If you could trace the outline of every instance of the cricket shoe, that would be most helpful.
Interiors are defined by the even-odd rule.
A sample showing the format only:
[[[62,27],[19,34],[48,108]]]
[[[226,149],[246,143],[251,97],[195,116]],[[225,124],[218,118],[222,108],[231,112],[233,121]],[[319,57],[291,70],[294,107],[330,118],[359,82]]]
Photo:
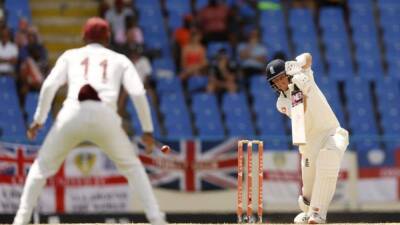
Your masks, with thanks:
[[[167,225],[168,223],[165,219],[165,215],[162,216],[157,218],[150,219],[149,221],[151,225]]]
[[[324,224],[326,223],[326,219],[322,218],[318,213],[314,212],[313,212],[309,218],[308,220],[308,224]]]
[[[309,219],[309,215],[308,217],[307,213],[303,212],[299,213],[294,219],[294,223],[297,224],[307,224]]]

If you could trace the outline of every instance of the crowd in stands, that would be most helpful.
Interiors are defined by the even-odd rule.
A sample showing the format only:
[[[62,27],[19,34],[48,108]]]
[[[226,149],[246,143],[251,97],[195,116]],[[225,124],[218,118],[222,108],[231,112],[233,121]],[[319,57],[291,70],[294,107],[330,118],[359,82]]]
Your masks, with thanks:
[[[273,92],[266,84],[264,74],[265,63],[274,58],[288,59],[306,51],[312,53],[316,80],[342,124],[355,135],[387,135],[398,133],[400,126],[398,120],[399,104],[392,101],[399,91],[399,84],[389,78],[398,78],[399,60],[398,27],[399,3],[395,0],[267,0],[263,1],[253,0],[99,0],[99,15],[110,22],[112,29],[111,48],[127,56],[135,66],[148,92],[151,101],[156,137],[185,138],[214,136],[221,137],[256,135],[268,135],[285,136],[289,135],[288,125],[275,110],[275,97]],[[6,24],[4,11],[0,10],[0,76],[13,76],[17,82],[22,107],[26,92],[37,91],[49,69],[46,50],[37,31],[30,21],[20,18],[19,25],[10,30]],[[132,104],[127,101],[126,93],[122,93],[119,103],[120,109],[127,109],[130,115],[135,113]],[[381,144],[364,138],[360,148],[371,148],[370,143]],[[134,118],[130,126],[140,135],[140,125]],[[286,148],[284,141],[282,146],[277,142],[276,148]]]
[[[267,49],[260,41],[256,17],[256,0],[240,1],[236,4],[228,5],[225,1],[211,0],[197,11],[194,6],[196,1],[191,1],[193,11],[182,17],[182,26],[169,31],[172,40],[173,56],[177,70],[176,75],[183,81],[194,76],[203,76],[208,77],[208,84],[201,91],[214,93],[229,92],[235,92],[242,88],[240,81],[244,78],[256,74],[261,74],[268,59],[267,54]],[[128,56],[139,68],[142,78],[147,77],[148,79],[145,83],[150,84],[151,65],[148,61],[157,57],[157,49],[149,49],[146,44],[142,29],[138,25],[138,20],[145,19],[140,17],[140,13],[135,7],[135,2],[116,0],[112,2],[104,0],[100,8],[100,14],[112,25],[112,48]],[[209,44],[222,41],[230,44],[226,46],[221,46],[212,53],[207,51]],[[164,17],[168,19],[168,12],[166,8],[166,0],[161,0],[161,4]],[[138,47],[144,51],[137,52]],[[141,60],[136,60],[132,58],[140,58]],[[152,88],[151,84],[146,87]],[[244,8],[248,11],[240,10]],[[131,51],[136,52],[131,55]]]
[[[27,19],[22,16],[19,20],[18,26],[13,29],[7,26],[7,15],[2,4],[0,4],[0,76],[8,76],[13,78],[17,86],[17,91],[21,108],[22,110],[24,107],[26,95],[30,92],[35,91],[39,91],[42,83],[49,70],[47,51],[42,42],[37,28]],[[25,123],[27,124],[31,122],[25,116]]]

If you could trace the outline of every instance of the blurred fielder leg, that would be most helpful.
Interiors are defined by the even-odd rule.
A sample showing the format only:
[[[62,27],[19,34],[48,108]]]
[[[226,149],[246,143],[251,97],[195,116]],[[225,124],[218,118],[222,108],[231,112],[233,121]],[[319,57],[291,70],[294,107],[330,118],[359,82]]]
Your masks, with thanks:
[[[81,121],[77,121],[73,118],[79,118],[78,112],[65,108],[60,111],[59,116],[45,139],[43,144],[39,151],[36,159],[32,165],[27,176],[21,198],[20,205],[14,220],[13,224],[28,224],[31,218],[33,208],[37,205],[38,198],[46,182],[46,179],[56,173],[70,150],[83,140],[78,138],[82,134]]]
[[[98,145],[116,165],[118,169],[128,181],[130,187],[132,192],[137,192],[140,199],[144,207],[147,219],[154,225],[157,224],[165,224],[164,214],[160,210],[154,194],[148,177],[141,162],[134,151],[135,147],[131,142],[121,126],[121,120],[113,110],[104,105],[101,108],[97,105],[93,105],[92,111],[95,112],[100,111],[96,114],[92,114],[91,122],[89,124],[90,130],[96,131],[89,134],[89,140]]]

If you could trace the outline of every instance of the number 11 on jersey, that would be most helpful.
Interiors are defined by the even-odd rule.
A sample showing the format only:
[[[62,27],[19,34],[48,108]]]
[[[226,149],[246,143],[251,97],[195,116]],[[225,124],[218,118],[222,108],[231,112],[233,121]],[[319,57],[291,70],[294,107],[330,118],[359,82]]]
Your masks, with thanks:
[[[102,81],[103,83],[107,82],[107,69],[108,63],[107,59],[103,59],[99,64],[102,68]],[[81,64],[84,68],[84,79],[87,80],[88,80],[88,76],[89,64],[90,62],[88,56],[81,61]]]

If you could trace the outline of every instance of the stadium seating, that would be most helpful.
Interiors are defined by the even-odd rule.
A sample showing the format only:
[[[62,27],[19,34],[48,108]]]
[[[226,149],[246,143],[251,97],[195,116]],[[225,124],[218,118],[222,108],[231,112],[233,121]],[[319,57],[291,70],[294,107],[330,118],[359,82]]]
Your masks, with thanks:
[[[251,116],[245,93],[241,93],[234,94],[228,93],[224,94],[222,101],[222,110],[224,114],[225,118],[225,123],[227,127],[229,136],[238,137],[248,137],[254,135],[255,133],[252,123]]]
[[[135,108],[131,99],[128,99],[126,105],[126,109],[130,116],[130,120],[134,133],[134,135],[142,135],[143,133],[142,127]],[[154,103],[152,102],[150,97],[148,97],[149,100],[151,113],[154,130],[154,136],[158,138],[162,137],[162,133],[160,125],[158,118],[157,112],[155,108]]]
[[[189,113],[182,93],[177,92],[175,93],[166,93],[160,96],[160,109],[164,117],[164,125],[167,133],[167,137],[173,137],[188,138],[193,136],[192,124],[191,123]]]
[[[195,122],[198,132],[198,136],[203,139],[209,139],[211,138],[216,139],[220,139],[224,138],[225,134],[224,135],[224,130],[216,97],[212,94],[202,93],[204,94],[197,94],[192,97],[192,109],[194,114]]]
[[[26,142],[25,134],[26,130],[25,124],[23,120],[23,115],[19,106],[19,102],[15,86],[15,82],[13,78],[3,76],[5,77],[0,77],[0,86],[2,87],[0,90],[0,105],[3,105],[0,108],[0,125],[1,133],[0,137],[3,140],[14,142]]]
[[[259,23],[261,30],[261,40],[268,50],[268,60],[277,53],[284,53],[289,60],[302,52],[310,52],[313,56],[313,68],[315,80],[331,106],[342,126],[349,129],[354,137],[352,148],[365,153],[374,148],[385,148],[390,151],[400,144],[393,140],[400,132],[400,124],[399,120],[400,106],[397,97],[400,93],[400,24],[400,3],[396,0],[349,0],[345,3],[348,10],[348,16],[342,7],[326,6],[320,8],[318,12],[305,8],[290,8],[286,5],[273,9],[259,10]],[[179,78],[172,55],[171,32],[182,25],[182,18],[192,10],[190,1],[172,0],[165,1],[165,14],[159,0],[134,1],[140,15],[139,24],[144,33],[146,49],[159,49],[160,57],[152,58],[157,102],[151,102],[151,110],[156,136],[160,138],[185,138],[222,139],[231,137],[256,138],[264,140],[266,148],[279,150],[290,148],[290,125],[287,118],[276,110],[276,102],[277,94],[269,87],[264,74],[254,75],[245,84],[239,83],[240,92],[236,93],[211,94],[205,92],[208,82],[207,75],[193,76],[183,83]],[[0,108],[0,126],[2,133],[1,140],[18,141],[27,142],[25,135],[25,123],[31,121],[37,102],[38,93],[29,93],[24,106],[20,109],[14,78],[4,76],[0,78],[0,104],[8,106]],[[6,1],[5,6],[8,13],[8,25],[15,29],[21,16],[30,19],[29,1],[25,0],[19,1]],[[207,58],[212,61],[222,47],[233,57],[235,49],[227,42],[210,42],[207,46]],[[143,132],[131,101],[127,101],[127,108],[135,135]],[[245,3],[232,0],[227,0],[228,5],[237,4],[240,15],[246,18],[254,17],[256,12]],[[36,143],[40,144],[54,119],[50,117]],[[208,0],[196,0],[194,6],[197,10],[207,5]],[[26,112],[26,121],[22,112]],[[382,139],[376,138],[382,134]],[[272,2],[281,3],[277,0]]]
[[[26,98],[24,109],[27,114],[27,123],[29,124],[33,121],[33,117],[37,106],[39,95],[39,93],[35,92],[29,92]],[[42,143],[45,137],[49,131],[51,127],[53,121],[51,113],[49,113],[48,117],[45,124],[44,124],[42,128],[39,132],[37,138],[32,142],[35,143]]]

